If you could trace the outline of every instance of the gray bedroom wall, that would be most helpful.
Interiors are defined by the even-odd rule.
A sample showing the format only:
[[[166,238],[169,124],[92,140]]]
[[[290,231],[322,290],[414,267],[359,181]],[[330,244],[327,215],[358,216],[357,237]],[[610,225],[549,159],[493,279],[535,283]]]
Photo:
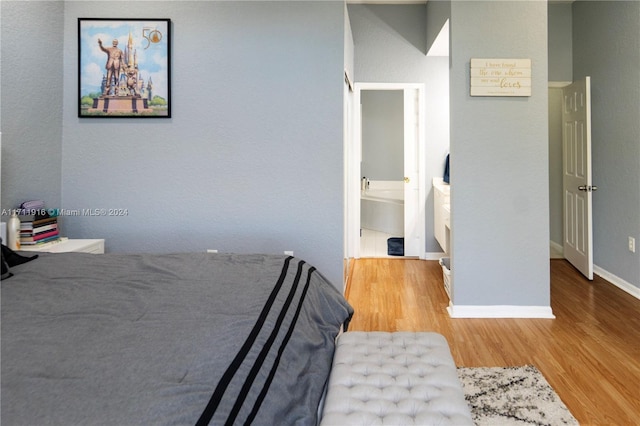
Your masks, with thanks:
[[[344,77],[349,79],[349,83],[353,85],[354,79],[354,46],[353,37],[347,5],[345,2],[344,7],[344,64],[346,76]]]
[[[562,128],[562,111],[563,101],[562,88],[554,87],[550,87],[548,91],[549,104],[549,196],[550,240],[559,246],[563,245],[564,220],[563,213],[563,203],[564,199],[563,192],[563,151]]]
[[[549,57],[548,61],[549,77],[549,81],[572,81],[572,4],[568,2],[566,3],[548,3],[548,45]]]
[[[591,76],[592,109],[592,159],[593,183],[599,187],[593,198],[594,265],[636,287],[640,287],[640,248],[633,254],[628,249],[628,236],[635,237],[637,247],[640,240],[640,119],[640,20],[640,2],[618,1],[584,2],[580,1],[573,4],[573,79]]]
[[[451,5],[451,82],[450,86],[451,118],[451,219],[453,305],[475,305],[550,306],[549,261],[548,146],[547,116],[548,112],[547,75],[547,3],[542,2],[453,1]],[[532,62],[532,97],[471,97],[469,93],[470,58],[530,58]]]
[[[562,247],[563,235],[563,208],[562,131],[561,118],[562,110],[562,89],[557,87],[550,87],[549,92],[549,198],[550,240]],[[549,61],[548,65],[549,73],[548,78],[552,85],[557,82],[571,82],[573,77],[572,66],[572,45],[572,10],[571,3],[548,3],[548,53]]]
[[[426,115],[425,119],[426,141],[426,167],[427,201],[425,209],[426,251],[438,253],[442,250],[435,239],[433,229],[433,197],[431,187],[432,177],[442,176],[446,154],[449,148],[448,93],[448,58],[426,56],[426,5],[362,5],[350,4],[348,7],[355,47],[355,79],[359,82],[400,83],[425,83]]]
[[[328,1],[308,2],[113,2],[106,8],[104,2],[71,1],[65,3],[64,68],[63,208],[72,209],[95,208],[127,208],[125,217],[66,217],[65,233],[74,238],[105,238],[107,251],[130,252],[204,251],[281,253],[289,249],[315,266],[342,289],[343,247],[343,141],[344,3]],[[149,16],[172,19],[172,89],[173,119],[77,119],[77,17]]]
[[[361,96],[362,132],[362,158],[361,169],[362,175],[371,180],[402,181],[404,174],[404,95],[402,90],[370,90],[363,91]]]
[[[2,209],[12,209],[25,200],[42,199],[48,207],[59,207],[61,202],[61,169],[63,74],[63,43],[64,7],[63,2],[42,1],[4,1],[0,1],[0,19],[1,63],[0,130],[2,134]],[[3,216],[1,221],[6,221],[7,217]]]

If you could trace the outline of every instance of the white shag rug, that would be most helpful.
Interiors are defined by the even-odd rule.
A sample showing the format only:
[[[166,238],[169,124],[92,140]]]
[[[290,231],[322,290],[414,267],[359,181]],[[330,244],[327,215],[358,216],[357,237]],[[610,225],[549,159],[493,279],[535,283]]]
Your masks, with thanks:
[[[536,367],[529,365],[518,367],[496,367],[480,368],[458,367],[458,375],[462,383],[466,399],[471,409],[473,419],[477,426],[528,425],[575,425],[579,424],[541,373]]]

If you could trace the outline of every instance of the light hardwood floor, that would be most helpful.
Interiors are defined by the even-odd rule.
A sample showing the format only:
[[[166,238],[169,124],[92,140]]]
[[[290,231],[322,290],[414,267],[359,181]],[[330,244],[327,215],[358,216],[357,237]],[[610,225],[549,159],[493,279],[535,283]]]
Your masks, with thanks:
[[[579,422],[583,425],[640,425],[640,301],[597,276],[591,283],[583,277],[565,260],[551,260],[551,306],[556,319],[451,319],[446,311],[448,300],[442,286],[442,271],[437,261],[391,259],[361,259],[353,261],[346,292],[347,299],[356,310],[349,331],[435,331],[445,335],[457,366],[511,366],[533,364],[541,371]]]

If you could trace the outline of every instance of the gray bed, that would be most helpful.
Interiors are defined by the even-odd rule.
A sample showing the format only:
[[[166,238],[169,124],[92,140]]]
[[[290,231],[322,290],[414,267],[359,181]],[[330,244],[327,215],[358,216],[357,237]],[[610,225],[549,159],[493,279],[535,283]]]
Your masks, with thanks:
[[[130,255],[119,254],[43,253],[35,260],[11,268],[12,277],[1,282],[1,425],[170,425],[221,424],[316,425],[318,406],[328,377],[334,351],[334,339],[353,311],[343,297],[316,269],[299,259],[285,256],[204,254]]]

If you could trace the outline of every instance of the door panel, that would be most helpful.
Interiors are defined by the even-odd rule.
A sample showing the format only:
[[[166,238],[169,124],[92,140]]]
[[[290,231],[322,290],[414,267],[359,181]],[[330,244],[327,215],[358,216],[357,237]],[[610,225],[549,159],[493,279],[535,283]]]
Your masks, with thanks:
[[[419,256],[421,241],[418,221],[422,219],[420,215],[419,202],[419,172],[418,157],[419,135],[419,105],[418,90],[413,88],[404,90],[404,174],[405,178],[404,191],[404,252],[405,256]]]
[[[592,195],[591,156],[590,78],[586,76],[584,80],[573,83],[563,89],[563,160],[564,226],[563,246],[565,258],[589,279],[593,279],[592,218]]]

